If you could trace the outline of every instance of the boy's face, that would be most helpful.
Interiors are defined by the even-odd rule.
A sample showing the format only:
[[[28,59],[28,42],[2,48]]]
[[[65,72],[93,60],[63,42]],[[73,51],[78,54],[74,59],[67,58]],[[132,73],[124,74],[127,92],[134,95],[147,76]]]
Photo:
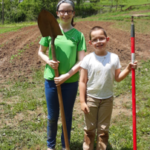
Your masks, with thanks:
[[[100,29],[96,30],[91,32],[91,41],[90,39],[89,44],[93,46],[96,54],[99,55],[104,55],[108,52],[106,52],[106,47],[108,40],[109,42],[109,37],[107,37],[104,35],[104,31]]]

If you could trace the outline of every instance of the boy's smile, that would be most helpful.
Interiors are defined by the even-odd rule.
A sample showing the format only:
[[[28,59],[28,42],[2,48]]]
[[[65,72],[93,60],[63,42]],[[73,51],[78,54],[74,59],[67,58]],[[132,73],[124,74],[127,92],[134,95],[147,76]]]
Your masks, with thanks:
[[[94,46],[95,53],[98,55],[102,56],[107,54],[106,49],[107,42],[109,41],[109,38],[104,35],[104,31],[100,29],[98,30],[92,31],[91,34],[91,40],[89,42],[90,45]]]

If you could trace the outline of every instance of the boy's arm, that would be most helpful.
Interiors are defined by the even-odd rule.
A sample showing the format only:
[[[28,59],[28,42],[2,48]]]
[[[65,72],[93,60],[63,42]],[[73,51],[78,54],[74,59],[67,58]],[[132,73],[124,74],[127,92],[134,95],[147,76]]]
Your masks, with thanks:
[[[136,61],[133,63],[130,62],[126,68],[121,72],[121,70],[120,69],[116,69],[115,72],[115,80],[118,82],[122,81],[130,72],[132,67],[133,68],[136,69],[137,67],[137,61]]]
[[[80,99],[81,109],[84,113],[88,113],[89,111],[89,109],[86,103],[86,93],[87,83],[88,77],[88,73],[86,69],[81,68],[80,76],[79,85]]]
[[[58,86],[62,84],[63,83],[77,72],[80,70],[80,66],[83,59],[85,55],[85,51],[79,51],[78,54],[78,62],[72,67],[70,71],[66,73],[59,76],[60,77],[55,77],[54,79],[56,86]]]

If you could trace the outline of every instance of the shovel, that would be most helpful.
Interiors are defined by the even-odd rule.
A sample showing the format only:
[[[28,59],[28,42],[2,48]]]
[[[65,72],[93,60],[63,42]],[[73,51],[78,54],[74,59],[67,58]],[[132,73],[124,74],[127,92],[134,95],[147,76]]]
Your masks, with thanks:
[[[58,35],[62,35],[60,28],[58,23],[54,17],[51,13],[45,10],[42,10],[39,15],[38,18],[38,25],[41,33],[43,37],[45,37],[50,36],[51,38],[51,43],[52,57],[54,61],[58,61],[56,59],[54,43],[55,39],[57,36]],[[66,125],[64,110],[62,97],[61,88],[60,86],[57,86],[57,90],[59,102],[60,109],[62,121],[64,137],[65,141],[65,144],[66,150],[70,150],[69,145],[67,130]],[[59,74],[58,69],[53,70],[55,71],[55,77],[59,77]]]

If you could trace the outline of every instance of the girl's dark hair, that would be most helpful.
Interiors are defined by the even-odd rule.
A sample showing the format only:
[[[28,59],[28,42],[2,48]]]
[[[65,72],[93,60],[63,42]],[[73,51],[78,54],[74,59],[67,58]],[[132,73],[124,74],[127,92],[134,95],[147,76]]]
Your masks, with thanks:
[[[71,24],[73,27],[77,24],[74,23],[74,18],[73,16],[71,23]]]
[[[101,30],[103,31],[105,36],[107,37],[107,33],[106,32],[102,27],[98,26],[94,26],[90,31],[89,36],[90,41],[91,39],[91,35],[92,31]]]
[[[74,18],[73,16],[71,23],[71,24],[73,27],[77,24],[74,23]],[[62,0],[59,0],[58,3],[61,1]]]

